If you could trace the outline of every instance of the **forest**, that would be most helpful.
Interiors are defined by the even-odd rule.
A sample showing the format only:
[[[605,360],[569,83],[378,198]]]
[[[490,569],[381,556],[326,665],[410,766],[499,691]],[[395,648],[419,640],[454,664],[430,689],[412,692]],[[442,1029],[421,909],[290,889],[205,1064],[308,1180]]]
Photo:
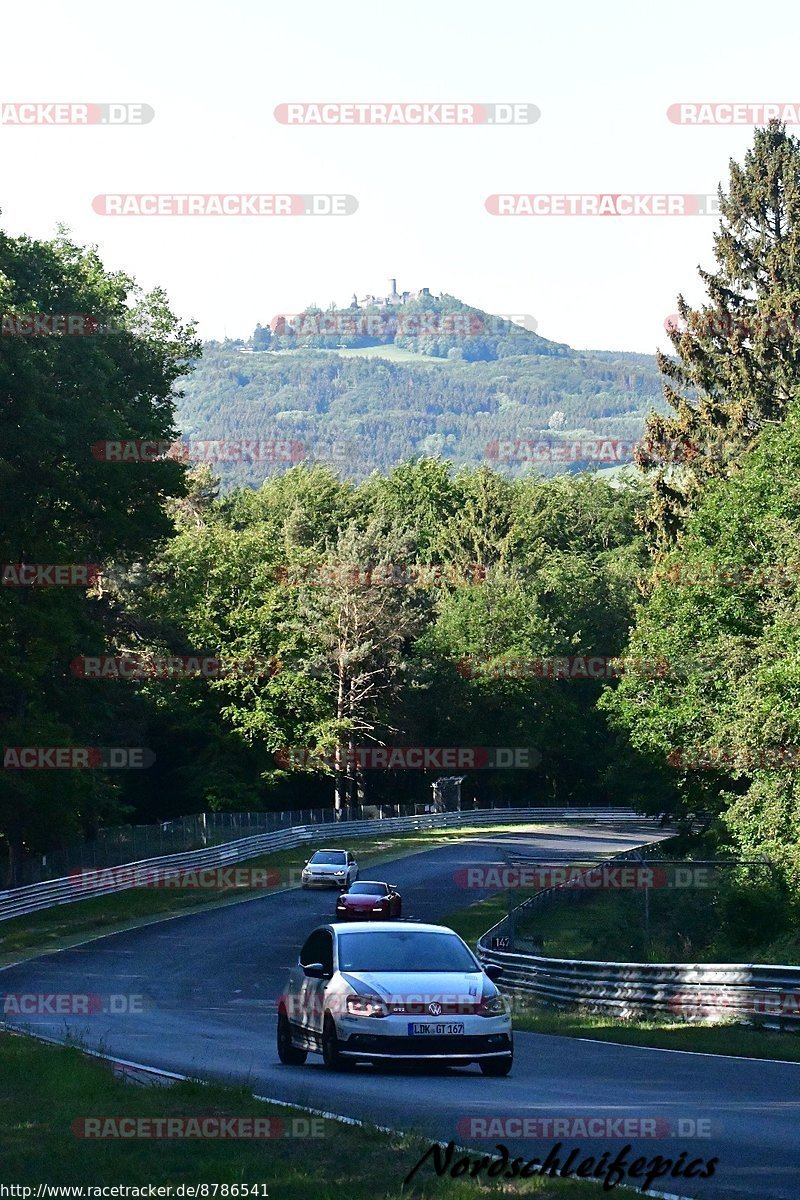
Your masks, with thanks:
[[[800,616],[796,587],[800,522],[800,343],[800,143],[776,122],[758,131],[742,164],[732,163],[714,244],[715,270],[701,273],[708,300],[695,311],[680,296],[671,354],[655,359],[662,396],[647,356],[533,352],[483,361],[362,361],[320,347],[251,353],[242,344],[201,345],[159,289],[147,293],[63,233],[48,243],[0,233],[0,308],[5,313],[93,313],[98,323],[85,336],[4,336],[0,341],[0,494],[3,771],[0,775],[0,829],[10,880],[24,855],[90,836],[101,826],[199,812],[426,801],[437,769],[364,768],[364,747],[528,748],[524,768],[490,754],[465,780],[463,797],[540,804],[630,803],[647,813],[710,814],[717,844],[752,859],[768,855],[773,885],[797,894],[800,863],[796,750],[800,743]],[[639,442],[629,472],[612,480],[578,462],[559,472],[529,462],[516,473],[484,460],[491,440],[602,430]],[[315,449],[279,466],[195,462],[170,452],[136,462],[92,452],[99,442],[142,439],[168,447],[183,438],[290,438]],[[93,747],[89,769],[26,770],[20,748]],[[369,444],[364,461],[346,471],[325,460],[324,445],[341,437]],[[146,768],[113,770],[109,750],[145,748]],[[45,587],[47,565],[72,564],[72,575]],[[572,670],[575,661],[603,662],[603,669]]]
[[[492,464],[510,479],[530,475],[534,459],[539,477],[608,467],[609,463],[587,449],[576,460],[567,449],[575,440],[610,439],[625,444],[615,465],[632,463],[631,447],[640,439],[649,409],[663,410],[658,369],[653,356],[618,353],[519,354],[492,361],[426,358],[391,345],[368,352],[297,347],[290,350],[252,352],[245,343],[207,343],[186,384],[177,410],[189,463],[206,459],[202,443],[212,441],[295,442],[297,459],[330,466],[338,475],[359,482],[376,470],[383,473],[414,456],[443,456],[457,467]],[[244,452],[224,455],[212,464],[225,489],[241,485],[256,487],[279,466],[269,455]],[[514,440],[534,449],[517,448],[500,464],[493,449],[499,441]]]

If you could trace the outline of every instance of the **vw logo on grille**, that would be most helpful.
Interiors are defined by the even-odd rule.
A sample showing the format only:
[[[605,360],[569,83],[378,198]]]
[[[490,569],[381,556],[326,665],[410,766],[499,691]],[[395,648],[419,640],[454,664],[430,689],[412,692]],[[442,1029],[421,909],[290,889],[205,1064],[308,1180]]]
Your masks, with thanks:
[[[428,1009],[430,1014],[436,1016],[441,1015],[442,1011],[442,1007],[441,1003],[435,1001],[429,1004]]]

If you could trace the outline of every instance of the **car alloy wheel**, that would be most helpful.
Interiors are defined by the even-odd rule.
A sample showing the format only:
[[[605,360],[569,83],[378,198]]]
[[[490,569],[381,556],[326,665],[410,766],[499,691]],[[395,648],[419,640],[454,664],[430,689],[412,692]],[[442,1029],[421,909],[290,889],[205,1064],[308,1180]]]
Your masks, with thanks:
[[[324,1020],[322,1036],[322,1055],[325,1066],[330,1070],[343,1070],[350,1064],[341,1056],[339,1048],[339,1040],[337,1035],[335,1023],[332,1017],[328,1014]]]
[[[303,1065],[307,1058],[307,1051],[294,1047],[291,1041],[291,1033],[288,1018],[284,1010],[278,1014],[277,1035],[277,1051],[280,1062],[286,1065]]]

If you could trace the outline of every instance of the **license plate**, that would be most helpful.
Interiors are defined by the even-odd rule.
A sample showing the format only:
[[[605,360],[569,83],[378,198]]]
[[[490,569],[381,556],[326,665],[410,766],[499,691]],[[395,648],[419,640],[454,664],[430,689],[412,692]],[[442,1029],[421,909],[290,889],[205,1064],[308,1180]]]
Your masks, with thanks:
[[[414,1036],[459,1035],[464,1033],[464,1023],[448,1022],[428,1023],[410,1022],[408,1026],[408,1031],[409,1035]]]

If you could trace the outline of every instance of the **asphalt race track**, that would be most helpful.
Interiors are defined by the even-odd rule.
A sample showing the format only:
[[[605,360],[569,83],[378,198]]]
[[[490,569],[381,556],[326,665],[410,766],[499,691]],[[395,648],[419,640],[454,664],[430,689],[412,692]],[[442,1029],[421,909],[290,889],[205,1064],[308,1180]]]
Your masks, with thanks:
[[[483,1078],[476,1068],[440,1070],[359,1067],[343,1074],[327,1072],[316,1054],[302,1067],[282,1067],[275,1052],[275,1003],[305,935],[315,924],[334,919],[335,892],[294,890],[211,911],[200,911],[31,960],[0,972],[3,995],[85,993],[103,996],[145,996],[143,1011],[74,1016],[5,1017],[6,1024],[59,1038],[72,1037],[114,1056],[170,1071],[248,1083],[257,1094],[464,1144],[490,1154],[499,1139],[525,1158],[544,1154],[556,1139],[468,1138],[464,1122],[468,1117],[604,1117],[660,1120],[656,1137],[565,1138],[564,1157],[574,1145],[597,1157],[609,1149],[612,1158],[630,1140],[632,1155],[720,1159],[714,1179],[661,1181],[653,1188],[692,1197],[796,1200],[800,1194],[800,1065],[659,1051],[526,1033],[515,1034],[515,1065],[508,1079]],[[458,889],[452,878],[460,866],[524,857],[550,861],[604,855],[663,835],[652,827],[549,826],[536,833],[478,836],[362,872],[397,884],[404,897],[404,917],[436,921],[455,908],[489,894]],[[684,1136],[696,1123],[711,1136]]]

